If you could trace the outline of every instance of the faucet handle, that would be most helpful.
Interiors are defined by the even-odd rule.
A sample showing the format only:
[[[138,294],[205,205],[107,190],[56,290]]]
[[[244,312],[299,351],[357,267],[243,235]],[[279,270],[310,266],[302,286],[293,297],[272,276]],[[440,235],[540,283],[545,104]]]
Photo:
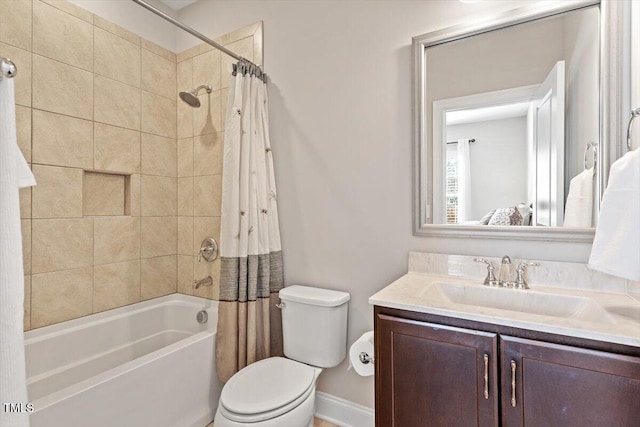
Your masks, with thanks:
[[[530,289],[525,279],[525,273],[528,267],[533,266],[538,266],[541,264],[538,262],[523,261],[518,264],[516,271],[516,281],[513,288],[520,289]]]
[[[498,281],[495,276],[495,267],[492,261],[486,259],[486,258],[481,257],[474,258],[474,262],[483,263],[487,265],[487,275],[484,280],[484,285],[489,286],[498,286]]]

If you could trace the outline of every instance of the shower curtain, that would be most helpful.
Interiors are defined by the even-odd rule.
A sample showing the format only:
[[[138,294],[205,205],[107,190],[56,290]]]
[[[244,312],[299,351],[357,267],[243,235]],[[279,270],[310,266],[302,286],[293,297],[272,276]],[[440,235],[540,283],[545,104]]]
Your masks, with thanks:
[[[22,255],[22,245],[18,188],[32,186],[35,182],[26,162],[17,145],[16,136],[14,83],[10,78],[1,78],[0,83],[0,406],[0,427],[29,427],[29,418],[27,413],[8,411],[2,403],[21,404],[23,409],[28,402],[27,397],[23,324],[24,291],[24,277]]]
[[[469,139],[459,139],[457,145],[457,169],[458,191],[458,222],[464,221],[468,221],[470,216],[471,195],[470,188],[470,164],[469,143]]]
[[[268,104],[265,77],[259,68],[240,62],[234,66],[228,101],[224,142],[222,208],[220,248],[221,262],[219,308],[216,341],[216,366],[219,379],[225,382],[237,371],[253,362],[276,355],[282,355],[281,314],[276,305],[278,301],[278,292],[283,286],[282,254],[281,249],[276,198],[276,191],[268,124]]]

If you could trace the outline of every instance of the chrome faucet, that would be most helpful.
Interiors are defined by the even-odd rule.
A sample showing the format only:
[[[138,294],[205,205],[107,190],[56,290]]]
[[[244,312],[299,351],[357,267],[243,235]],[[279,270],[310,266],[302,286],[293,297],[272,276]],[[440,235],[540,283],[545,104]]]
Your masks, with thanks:
[[[525,274],[527,267],[532,266],[538,266],[541,264],[537,262],[524,261],[520,263],[516,269],[516,280],[513,286],[517,289],[530,289],[525,279]]]
[[[194,280],[193,285],[193,289],[197,289],[202,286],[212,286],[213,284],[213,280],[211,276],[206,276],[208,277],[198,280]]]
[[[495,276],[495,267],[492,262],[484,258],[480,257],[476,257],[473,261],[483,263],[487,265],[487,275],[484,280],[484,286],[498,286],[499,283]]]
[[[506,255],[502,257],[501,264],[499,272],[498,279],[499,286],[506,287],[513,287],[514,283],[511,277],[511,270],[510,268],[511,264],[511,260],[509,256]]]

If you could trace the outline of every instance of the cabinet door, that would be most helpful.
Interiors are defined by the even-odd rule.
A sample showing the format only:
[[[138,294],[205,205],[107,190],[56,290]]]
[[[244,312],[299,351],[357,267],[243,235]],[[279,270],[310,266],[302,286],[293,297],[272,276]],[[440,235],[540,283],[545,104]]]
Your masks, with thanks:
[[[375,327],[376,399],[376,427],[471,427],[494,427],[498,425],[497,407],[498,403],[497,362],[497,336],[493,334],[427,323],[378,314]]]
[[[502,397],[501,401],[502,425],[510,427],[520,426],[533,427],[583,427],[587,426],[618,427],[640,427],[640,358],[619,355],[523,339],[502,336],[500,341],[501,351]]]

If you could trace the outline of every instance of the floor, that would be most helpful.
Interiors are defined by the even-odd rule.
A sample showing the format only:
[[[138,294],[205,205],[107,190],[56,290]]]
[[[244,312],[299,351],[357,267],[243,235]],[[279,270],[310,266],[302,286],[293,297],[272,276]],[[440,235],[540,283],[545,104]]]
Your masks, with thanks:
[[[315,418],[314,421],[314,427],[339,427],[326,421]],[[210,423],[210,424],[205,427],[214,427],[213,423]]]

